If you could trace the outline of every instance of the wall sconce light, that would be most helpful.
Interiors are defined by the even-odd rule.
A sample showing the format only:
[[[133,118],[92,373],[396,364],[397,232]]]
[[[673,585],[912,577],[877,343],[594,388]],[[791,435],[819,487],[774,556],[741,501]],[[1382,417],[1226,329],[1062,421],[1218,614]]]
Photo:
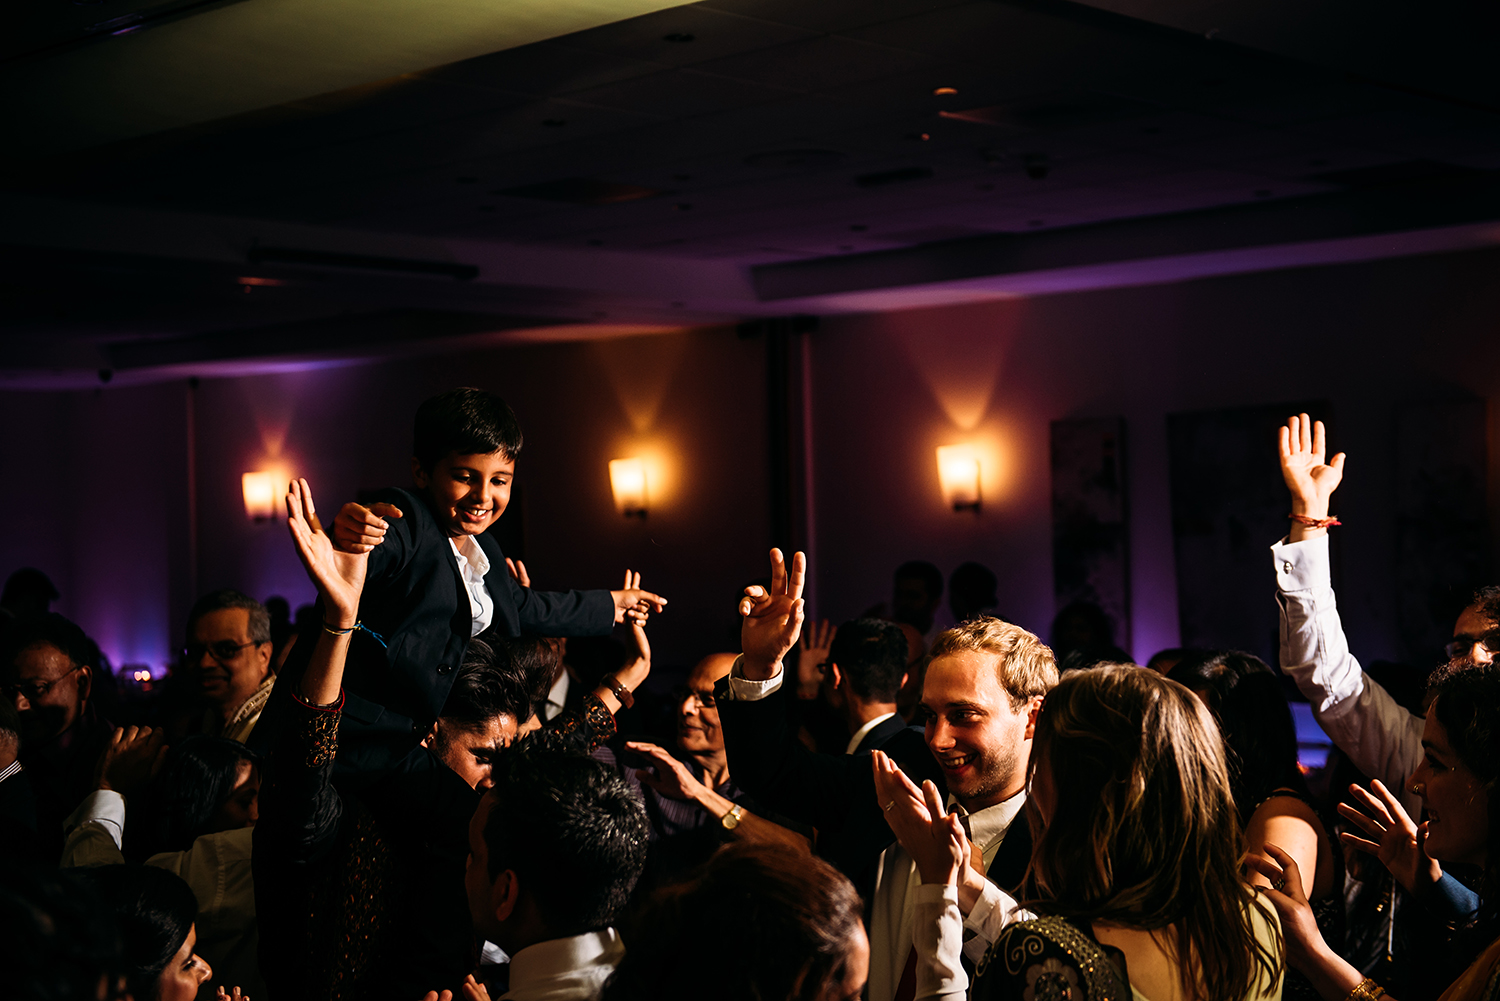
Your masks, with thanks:
[[[242,488],[246,514],[251,520],[259,522],[272,518],[276,513],[278,499],[286,492],[287,484],[286,478],[272,471],[245,472],[242,476]]]
[[[609,468],[611,485],[617,509],[626,517],[639,517],[644,519],[647,514],[646,472],[644,459],[637,457],[609,461]]]
[[[945,503],[951,505],[955,511],[971,510],[978,513],[981,506],[980,481],[980,463],[978,453],[972,446],[964,445],[939,446],[936,451],[941,488]]]

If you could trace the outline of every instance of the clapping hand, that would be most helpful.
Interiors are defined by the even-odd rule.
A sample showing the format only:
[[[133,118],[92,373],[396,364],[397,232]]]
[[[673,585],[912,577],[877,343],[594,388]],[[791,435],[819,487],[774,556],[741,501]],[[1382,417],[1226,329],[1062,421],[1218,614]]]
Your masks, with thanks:
[[[96,774],[97,789],[115,791],[128,798],[141,790],[160,769],[168,749],[165,743],[165,730],[158,728],[132,726],[124,728],[116,728],[98,763]]]
[[[1338,453],[1326,462],[1326,436],[1323,422],[1312,422],[1306,413],[1290,418],[1280,430],[1280,461],[1284,480],[1291,494],[1293,514],[1315,519],[1327,518],[1330,498],[1341,482],[1345,463],[1345,453]],[[1298,523],[1293,526],[1291,541],[1297,541],[1327,529],[1313,528]]]
[[[824,674],[823,666],[828,659],[835,632],[834,627],[826,620],[814,623],[802,633],[798,644],[797,691],[798,698],[809,699],[816,697]]]
[[[806,562],[803,552],[795,553],[789,569],[780,549],[770,551],[772,570],[770,591],[757,585],[747,587],[738,607],[742,620],[741,636],[745,677],[751,680],[770,680],[780,672],[782,660],[797,642],[805,614],[805,603],[801,596],[805,584]]]
[[[1424,851],[1428,824],[1417,825],[1385,785],[1376,779],[1371,784],[1373,795],[1356,785],[1350,785],[1350,791],[1365,807],[1364,812],[1347,803],[1338,803],[1338,813],[1365,832],[1369,839],[1347,832],[1339,835],[1343,843],[1359,851],[1376,856],[1408,892],[1418,891],[1442,878],[1441,866]]]
[[[883,752],[876,750],[871,754],[877,797],[888,823],[902,846],[912,858],[924,883],[957,885],[963,882],[971,860],[972,848],[959,817],[945,811],[937,786],[928,779],[919,790],[898,766]]]
[[[331,625],[341,628],[352,626],[356,620],[367,567],[369,546],[353,554],[335,546],[334,542],[324,531],[317,517],[310,487],[305,479],[299,478],[290,484],[287,496],[288,525],[300,558],[324,601],[325,615],[338,618]]]

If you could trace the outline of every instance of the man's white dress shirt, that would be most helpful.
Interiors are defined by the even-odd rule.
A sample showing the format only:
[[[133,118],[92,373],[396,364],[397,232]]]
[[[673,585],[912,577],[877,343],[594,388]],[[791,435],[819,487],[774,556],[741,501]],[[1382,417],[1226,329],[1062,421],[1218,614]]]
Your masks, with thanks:
[[[547,695],[544,711],[545,720],[549,721],[557,717],[564,711],[570,687],[570,675],[565,668],[559,672],[558,678],[551,687]]]
[[[914,861],[898,843],[893,843],[880,857],[868,931],[871,953],[867,995],[869,1001],[893,1001],[913,945],[914,913],[918,905],[920,880]],[[1030,917],[1030,913],[1018,908],[1017,901],[988,880],[980,898],[962,923],[965,937],[962,953],[977,963],[1009,921]],[[969,815],[960,807],[971,842],[981,848],[986,869],[991,865],[1005,835],[1025,804],[1024,791],[999,804]],[[769,696],[780,688],[785,671],[768,681],[756,681],[744,678],[741,661],[737,659],[727,680],[730,698],[752,702]],[[952,809],[957,803],[950,795],[948,804]]]
[[[877,716],[866,723],[853,734],[846,748],[846,754],[854,754],[861,741],[876,727],[888,719],[892,718],[896,715],[895,711]]]
[[[1386,784],[1414,816],[1421,805],[1407,788],[1408,779],[1422,759],[1421,738],[1425,720],[1409,712],[1366,674],[1349,651],[1331,584],[1327,534],[1297,543],[1280,542],[1271,547],[1275,567],[1280,611],[1280,664],[1310,703],[1319,726],[1361,772]]]
[[[471,638],[477,636],[492,624],[494,614],[494,602],[486,587],[484,578],[491,568],[490,562],[474,536],[464,535],[460,537],[450,537],[449,541],[453,549],[469,600],[472,614]]]
[[[498,1001],[593,1001],[598,998],[606,981],[624,956],[625,948],[617,932],[612,927],[601,931],[538,943],[519,950],[511,959],[509,989]]]

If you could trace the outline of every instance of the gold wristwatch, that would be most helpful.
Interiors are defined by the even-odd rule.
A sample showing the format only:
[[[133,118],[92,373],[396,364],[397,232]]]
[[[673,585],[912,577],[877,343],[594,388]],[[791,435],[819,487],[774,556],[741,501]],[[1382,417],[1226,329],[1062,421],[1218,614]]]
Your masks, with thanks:
[[[740,824],[744,811],[739,805],[735,804],[719,819],[724,829],[733,831]]]

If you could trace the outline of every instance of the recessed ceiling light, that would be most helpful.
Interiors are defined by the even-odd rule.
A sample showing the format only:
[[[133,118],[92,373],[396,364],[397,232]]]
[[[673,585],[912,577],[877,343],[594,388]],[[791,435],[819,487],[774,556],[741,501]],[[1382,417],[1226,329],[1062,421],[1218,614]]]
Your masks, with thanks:
[[[663,40],[672,43],[689,43],[695,41],[695,36],[690,33],[673,32],[663,36]]]
[[[925,132],[918,135],[919,140],[924,141],[929,141],[931,137],[929,133],[925,133]]]
[[[563,127],[568,123],[564,120],[558,119],[547,119],[542,122],[543,127]]]
[[[958,94],[957,88],[944,86],[935,88],[933,91],[933,96],[954,96]]]

